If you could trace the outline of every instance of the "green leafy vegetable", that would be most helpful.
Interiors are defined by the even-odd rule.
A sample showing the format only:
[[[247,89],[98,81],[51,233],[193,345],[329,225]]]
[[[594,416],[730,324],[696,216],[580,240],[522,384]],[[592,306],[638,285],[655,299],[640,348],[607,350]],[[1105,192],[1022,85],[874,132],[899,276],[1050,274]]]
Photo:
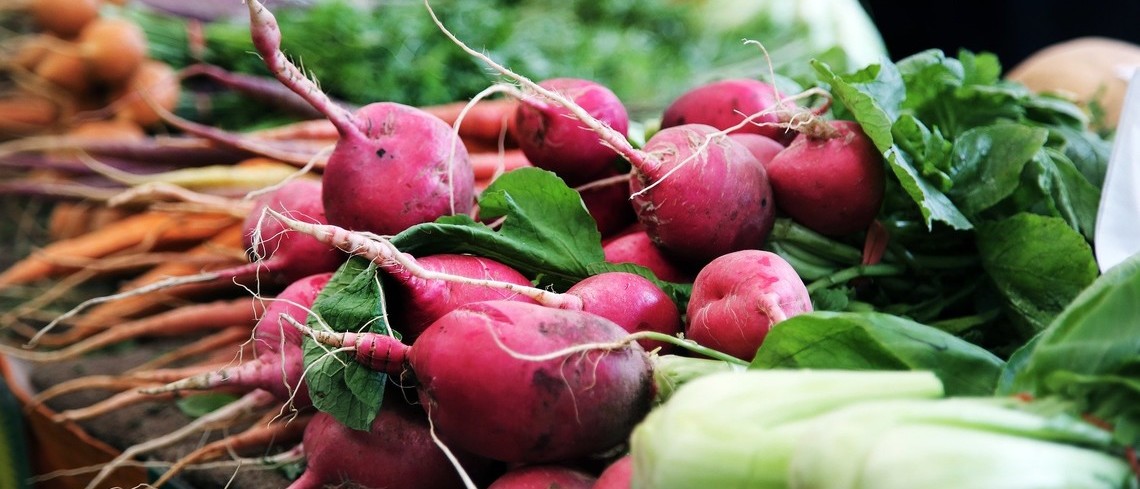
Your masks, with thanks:
[[[330,353],[328,348],[307,337],[302,344],[306,369],[306,383],[315,407],[328,413],[349,428],[367,431],[379,410],[388,375],[373,371],[355,361],[349,352]],[[375,264],[360,258],[351,258],[337,271],[319,295],[313,307],[314,314],[309,316],[308,327],[319,330],[380,332],[399,337],[387,324],[384,301]]]
[[[600,235],[579,194],[550,172],[536,168],[522,168],[503,175],[482,193],[479,200],[480,218],[489,220],[504,218],[499,231],[464,216],[446,217],[435,222],[415,226],[394,237],[392,241],[400,250],[411,254],[468,253],[497,260],[537,280],[542,285],[551,285],[564,290],[583,278],[590,276],[589,265],[604,261]]]
[[[1036,397],[1058,397],[1072,403],[1077,414],[1090,414],[1113,425],[1117,440],[1132,447],[1140,447],[1140,380],[1140,328],[1137,321],[1140,312],[1140,255],[1136,255],[1106,272],[1082,291],[1044,331],[1015,354],[1018,361],[1007,365],[999,393],[1027,393]]]
[[[1090,245],[1061,219],[1025,213],[1001,221],[989,222],[980,226],[977,233],[978,247],[984,268],[1006,300],[1009,307],[1030,329],[1026,337],[1043,329],[1086,287],[1096,279],[1098,270]]]
[[[192,418],[197,418],[210,413],[238,399],[238,397],[232,394],[222,393],[204,393],[177,399],[175,403],[179,410],[184,414]]]
[[[751,368],[771,369],[776,368],[844,369],[863,370],[929,370],[939,377],[949,395],[987,395],[992,393],[1004,362],[986,350],[943,331],[896,316],[880,313],[854,313],[815,312],[792,317],[780,323],[769,333],[752,363]]]

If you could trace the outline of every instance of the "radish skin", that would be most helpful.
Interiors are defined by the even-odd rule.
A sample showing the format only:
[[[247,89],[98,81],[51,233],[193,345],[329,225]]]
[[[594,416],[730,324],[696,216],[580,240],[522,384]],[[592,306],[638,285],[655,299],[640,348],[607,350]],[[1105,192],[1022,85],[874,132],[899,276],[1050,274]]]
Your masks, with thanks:
[[[795,315],[812,311],[812,304],[806,287],[793,268],[777,254],[759,250],[744,250],[717,258],[704,267],[696,277],[687,310],[688,324],[685,331],[687,339],[747,361],[752,360],[770,329],[779,322]]]
[[[655,390],[648,354],[636,343],[622,342],[627,333],[611,321],[589,313],[548,308],[523,302],[490,301],[466,305],[437,320],[410,347],[387,335],[304,330],[319,342],[338,347],[352,346],[357,360],[368,367],[397,376],[407,367],[416,378],[418,396],[445,445],[504,462],[542,463],[588,456],[618,446],[648,410]],[[588,351],[563,352],[567,347],[592,345]],[[600,343],[623,345],[606,349],[592,348]]]
[[[771,189],[763,168],[745,148],[711,126],[688,124],[664,129],[653,136],[642,150],[635,149],[624,136],[590,115],[587,111],[567,98],[507,69],[482,53],[467,46],[444,27],[426,0],[424,5],[441,31],[463,50],[529,90],[563,106],[581,123],[595,132],[604,144],[629,161],[634,168],[631,189],[638,218],[655,242],[678,259],[702,265],[718,256],[737,250],[760,248],[774,225],[774,209],[770,197]]]
[[[663,128],[695,123],[709,125],[725,131],[743,122],[746,117],[753,116],[751,123],[732,130],[732,133],[748,133],[766,136],[786,146],[797,134],[787,128],[782,115],[796,109],[791,102],[782,100],[778,91],[769,83],[753,79],[736,78],[712,82],[691,89],[674,100],[663,112],[661,122]]]
[[[592,475],[572,468],[556,465],[531,465],[511,469],[494,481],[487,489],[591,489],[594,485],[596,479]]]
[[[351,229],[383,234],[395,234],[413,225],[434,220],[445,215],[468,213],[474,204],[474,177],[466,147],[449,126],[438,118],[420,109],[392,102],[382,102],[366,105],[354,113],[336,104],[286,58],[280,49],[281,32],[274,16],[257,0],[247,0],[251,35],[255,47],[275,77],[325,115],[337,129],[340,139],[329,158],[322,177],[324,188],[323,200],[329,222]]]

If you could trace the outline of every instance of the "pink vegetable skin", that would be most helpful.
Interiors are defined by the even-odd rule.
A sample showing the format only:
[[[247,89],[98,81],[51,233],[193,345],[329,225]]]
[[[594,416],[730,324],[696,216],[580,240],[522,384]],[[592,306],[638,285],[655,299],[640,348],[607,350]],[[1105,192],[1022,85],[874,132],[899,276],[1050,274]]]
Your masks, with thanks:
[[[682,322],[677,306],[662,290],[649,280],[639,275],[623,272],[608,272],[588,277],[580,281],[570,288],[566,293],[580,298],[584,311],[609,319],[631,333],[642,331],[653,331],[672,336],[681,332]],[[660,353],[670,353],[674,348],[672,344],[651,340],[638,340],[645,350],[650,351],[660,348]]]
[[[464,305],[436,321],[410,347],[389,336],[351,333],[317,335],[321,341],[332,346],[356,345],[356,360],[372,368],[398,376],[407,365],[415,376],[420,403],[433,421],[437,433],[448,446],[504,462],[539,463],[573,459],[604,451],[620,444],[649,409],[654,390],[649,357],[636,342],[609,349],[594,348],[547,358],[532,358],[525,355],[547,355],[570,347],[622,341],[627,333],[611,321],[582,311],[555,309],[522,302],[492,301]]]
[[[389,303],[392,324],[404,335],[409,342],[416,338],[433,322],[452,310],[466,304],[491,300],[510,300],[533,302],[531,298],[501,289],[446,281],[420,278],[393,261],[380,264],[386,272],[403,286],[394,288]],[[442,254],[415,259],[407,255],[409,260],[413,260],[426,270],[465,277],[512,283],[522,286],[530,286],[531,282],[524,275],[498,261],[468,255]]]
[[[571,468],[555,465],[535,465],[533,466],[525,466],[509,470],[493,482],[487,489],[590,489],[594,486],[595,478],[589,474]]]
[[[704,264],[721,255],[740,250],[761,248],[775,222],[775,207],[771,197],[771,189],[765,169],[745,147],[707,125],[689,124],[664,129],[653,136],[643,148],[644,152],[656,157],[635,165],[634,176],[631,180],[634,208],[652,241],[676,261],[692,264]],[[708,138],[712,139],[702,151],[700,147]]]
[[[368,432],[349,429],[326,413],[318,411],[306,428],[302,441],[307,460],[305,471],[288,489],[317,489],[351,483],[356,487],[399,489],[451,489],[464,487],[457,470],[431,438],[428,423],[423,411],[400,402],[386,401]],[[495,463],[453,449],[463,468],[475,481],[485,481],[494,474]]]
[[[335,248],[304,234],[290,231],[277,220],[263,214],[263,210],[267,207],[297,220],[320,224],[327,224],[322,202],[322,191],[320,182],[313,180],[295,180],[258,200],[244,223],[244,248],[265,259],[257,263],[258,268],[269,271],[272,279],[285,285],[306,276],[333,271],[346,260],[346,255]]]
[[[630,489],[632,485],[632,457],[627,454],[614,462],[610,465],[601,473],[592,489]]]
[[[766,136],[749,133],[741,133],[737,132],[729,135],[729,137],[744,145],[762,165],[766,168],[770,161],[780,152],[785,149],[785,146],[779,142]]]
[[[565,107],[540,97],[531,95],[524,98],[517,107],[515,116],[511,121],[511,127],[521,150],[535,166],[552,171],[561,177],[570,185],[577,185],[603,173],[614,161],[616,157],[612,149],[602,144],[596,133],[582,125]],[[538,83],[544,88],[558,92],[578,104],[590,114],[623,136],[627,135],[629,123],[627,111],[618,97],[606,87],[590,80],[571,78],[554,78]]]
[[[776,107],[780,96],[772,84],[752,79],[729,79],[709,83],[692,89],[675,99],[663,112],[661,123],[662,128],[694,123],[710,125],[719,129],[727,129],[740,123],[747,117],[765,111],[769,112],[752,119],[755,124],[749,124],[738,129],[733,132],[760,134],[787,145],[797,134],[783,126],[780,111],[786,112],[796,106],[790,102],[784,102],[785,106],[781,108]]]
[[[626,137],[589,114],[587,110],[563,96],[511,71],[458,39],[429,11],[440,30],[465,51],[526,88],[541,95],[569,111],[579,122],[594,131],[603,142],[632,164],[631,190],[638,219],[656,243],[677,258],[700,264],[731,251],[757,248],[765,241],[774,223],[774,206],[770,200],[770,188],[763,168],[743,146],[729,139],[709,125],[687,124],[666,128],[655,134],[641,150],[634,148]]]
[[[812,311],[812,306],[807,289],[792,267],[776,254],[760,250],[746,250],[728,254],[712,261],[699,272],[694,282],[687,313],[689,323],[686,328],[686,337],[700,344],[745,360],[753,359],[769,330],[777,323],[789,317]]]
[[[474,204],[474,175],[466,148],[449,126],[438,118],[420,109],[392,102],[382,102],[366,105],[354,113],[336,104],[280,52],[281,33],[275,18],[259,1],[248,0],[253,44],[275,77],[325,115],[337,130],[340,138],[328,161],[322,177],[324,206],[330,223],[351,229],[384,234],[395,234],[415,224],[432,221],[441,216],[457,213],[468,213]]]
[[[878,213],[884,197],[885,185],[885,171],[882,155],[857,123],[850,121],[833,121],[827,134],[802,133],[788,147],[769,162],[767,169],[776,205],[793,219],[808,228],[825,235],[840,236],[866,230]]]
[[[682,283],[691,283],[693,279],[693,274],[686,271],[677,265],[658,248],[644,230],[638,230],[617,237],[603,245],[605,260],[610,263],[631,263],[648,268],[658,279],[669,282]]]
[[[193,377],[169,384],[160,389],[165,391],[235,387],[247,392],[262,388],[272,394],[274,398],[283,401],[290,399],[295,407],[302,408],[312,405],[308,391],[301,378],[303,368],[302,333],[281,317],[283,313],[299,323],[305,324],[312,305],[331,277],[331,272],[309,276],[292,283],[271,301],[254,329],[253,346],[255,357],[235,366]]]

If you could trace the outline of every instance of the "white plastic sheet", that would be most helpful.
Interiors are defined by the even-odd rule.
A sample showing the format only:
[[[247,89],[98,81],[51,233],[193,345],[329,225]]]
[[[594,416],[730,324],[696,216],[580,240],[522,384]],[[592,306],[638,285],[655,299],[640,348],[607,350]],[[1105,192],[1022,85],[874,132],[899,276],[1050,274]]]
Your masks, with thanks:
[[[1105,271],[1140,251],[1140,69],[1132,73],[1118,126],[1103,188],[1094,235],[1095,254],[1101,271]]]

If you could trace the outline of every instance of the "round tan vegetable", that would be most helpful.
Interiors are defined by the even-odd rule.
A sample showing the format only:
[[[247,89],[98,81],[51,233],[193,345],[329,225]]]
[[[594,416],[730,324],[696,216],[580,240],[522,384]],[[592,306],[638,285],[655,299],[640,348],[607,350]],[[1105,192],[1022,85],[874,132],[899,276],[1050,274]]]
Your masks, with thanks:
[[[116,105],[118,117],[133,120],[143,127],[154,125],[161,121],[161,117],[151,106],[144,97],[148,98],[159,106],[169,111],[174,111],[181,93],[180,79],[174,69],[169,65],[160,61],[147,59],[143,61],[139,67],[122,88],[111,95]]]
[[[89,23],[99,17],[99,10],[102,0],[32,0],[29,5],[30,11],[37,24],[44,29],[65,38],[73,37],[77,34]]]
[[[1119,118],[1128,81],[1133,71],[1140,67],[1140,45],[1114,39],[1099,37],[1082,37],[1049,46],[1035,53],[1008,72],[1007,79],[1022,83],[1032,90],[1042,93],[1049,92],[1062,94],[1087,108],[1093,101],[1104,110],[1103,125],[1110,128],[1115,127]]]
[[[88,61],[91,76],[95,79],[113,85],[120,84],[133,74],[147,56],[147,40],[144,32],[138,25],[126,19],[108,18],[99,18],[83,28],[77,40],[84,57]]]

